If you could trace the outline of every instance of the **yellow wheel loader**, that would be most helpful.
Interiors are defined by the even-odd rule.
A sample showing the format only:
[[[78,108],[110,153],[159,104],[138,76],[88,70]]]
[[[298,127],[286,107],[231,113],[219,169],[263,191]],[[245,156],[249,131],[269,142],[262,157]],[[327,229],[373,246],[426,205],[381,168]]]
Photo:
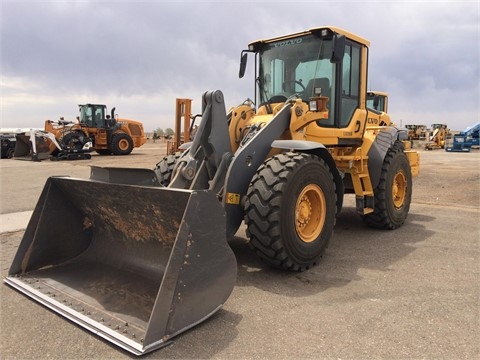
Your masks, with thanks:
[[[429,139],[424,146],[425,150],[444,149],[447,138],[451,137],[450,130],[446,124],[432,124],[432,129],[433,131]]]
[[[391,125],[386,113],[367,109],[367,79],[368,41],[339,28],[319,27],[299,33],[253,42],[241,55],[240,76],[244,75],[249,52],[255,57],[256,106],[250,99],[227,112],[222,91],[207,91],[202,98],[202,118],[195,136],[182,155],[163,159],[154,170],[92,167],[90,180],[55,177],[48,179],[5,281],[13,287],[96,334],[137,355],[162,347],[173,337],[209,317],[228,299],[236,281],[237,261],[228,243],[244,220],[254,251],[271,266],[292,271],[307,270],[318,262],[331,238],[336,218],[347,194],[355,195],[357,211],[369,226],[384,229],[396,229],[404,223],[409,210],[412,192],[412,176],[418,174],[420,156],[409,148],[406,131]]]
[[[367,92],[367,102],[366,104],[367,108],[372,109],[378,111],[387,113],[388,107],[388,94],[384,92],[376,91],[371,91]]]

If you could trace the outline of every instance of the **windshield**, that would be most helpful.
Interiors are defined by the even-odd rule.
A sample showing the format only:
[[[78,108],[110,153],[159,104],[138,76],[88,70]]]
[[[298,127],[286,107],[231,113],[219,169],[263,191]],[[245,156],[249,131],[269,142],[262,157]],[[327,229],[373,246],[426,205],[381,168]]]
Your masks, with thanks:
[[[102,127],[104,119],[104,106],[86,105],[81,105],[79,111],[80,109],[80,123],[90,127]]]
[[[314,94],[314,89],[321,88],[321,95],[330,98],[333,93],[335,65],[330,62],[332,51],[332,40],[323,40],[313,35],[308,35],[300,37],[266,44],[265,48],[260,51],[259,78],[257,79],[260,96],[260,103],[285,101],[289,97],[296,94],[307,102]]]
[[[86,124],[90,126],[92,125],[93,121],[93,115],[92,108],[89,106],[80,106],[80,121],[82,124]]]

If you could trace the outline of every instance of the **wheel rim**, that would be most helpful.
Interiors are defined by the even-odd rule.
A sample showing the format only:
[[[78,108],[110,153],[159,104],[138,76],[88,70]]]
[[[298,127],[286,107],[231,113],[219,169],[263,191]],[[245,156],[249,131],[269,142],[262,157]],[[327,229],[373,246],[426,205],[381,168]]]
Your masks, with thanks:
[[[392,189],[392,197],[395,208],[398,209],[402,207],[405,201],[407,190],[407,182],[406,177],[404,173],[400,171],[396,173],[394,179]]]
[[[310,184],[303,189],[297,200],[295,208],[295,226],[297,234],[303,242],[310,243],[317,239],[321,232],[325,223],[326,209],[326,201],[323,192],[319,186],[314,184]]]
[[[119,149],[123,151],[126,151],[128,149],[129,145],[129,143],[127,139],[121,139],[118,144]]]

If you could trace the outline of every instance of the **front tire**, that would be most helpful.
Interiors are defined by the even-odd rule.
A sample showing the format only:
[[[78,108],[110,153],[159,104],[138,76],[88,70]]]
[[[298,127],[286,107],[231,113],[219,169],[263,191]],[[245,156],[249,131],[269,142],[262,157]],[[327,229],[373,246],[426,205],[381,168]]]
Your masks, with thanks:
[[[172,174],[177,161],[181,157],[181,152],[177,152],[174,154],[168,155],[163,157],[162,160],[157,163],[154,170],[156,174],[157,178],[161,185],[168,186],[172,178]]]
[[[404,152],[404,146],[400,141],[396,141],[392,147],[388,150],[383,163],[379,184],[374,191],[375,201],[374,212],[363,217],[366,224],[372,227],[380,229],[395,229],[401,226],[405,222],[410,208],[412,192],[412,177],[410,165],[407,157]]]
[[[303,153],[287,153],[277,155],[267,160],[259,169],[253,179],[248,190],[245,203],[245,221],[250,242],[258,256],[274,267],[296,271],[303,271],[313,266],[318,262],[325,250],[332,235],[335,222],[336,204],[336,194],[333,176],[329,168],[323,160],[316,156]]]

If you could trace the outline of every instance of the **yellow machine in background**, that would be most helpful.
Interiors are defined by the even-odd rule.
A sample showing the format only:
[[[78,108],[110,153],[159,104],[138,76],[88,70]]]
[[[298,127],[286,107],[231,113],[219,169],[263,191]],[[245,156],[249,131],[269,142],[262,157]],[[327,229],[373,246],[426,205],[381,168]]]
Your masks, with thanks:
[[[6,279],[8,284],[99,336],[137,355],[163,347],[174,336],[201,322],[217,311],[228,298],[235,285],[237,266],[235,257],[228,243],[244,220],[247,235],[257,255],[274,268],[304,272],[319,262],[332,236],[337,214],[342,211],[344,196],[354,195],[356,210],[368,226],[389,230],[402,226],[408,216],[412,193],[412,178],[419,172],[419,154],[411,150],[406,131],[393,126],[386,111],[367,106],[368,40],[337,27],[318,27],[301,32],[253,42],[241,53],[240,78],[245,75],[248,53],[255,56],[252,82],[256,84],[255,103],[249,100],[227,111],[222,91],[207,91],[202,97],[202,118],[193,140],[178,158],[166,157],[153,169],[92,168],[91,179],[52,177],[47,181]]]
[[[201,116],[202,114],[192,115],[191,111],[191,107],[192,99],[186,99],[176,98],[175,122],[175,126],[174,135],[173,139],[167,141],[167,155],[173,155],[181,149],[183,144],[191,142],[196,132],[198,126],[194,124],[197,117]]]
[[[371,120],[367,121],[368,125],[377,125],[384,126],[395,125],[391,121],[389,116],[387,115],[388,109],[388,95],[386,92],[376,91],[368,91],[367,94],[367,99],[366,106],[369,111],[376,112],[379,116],[378,120],[378,124]],[[374,122],[374,124],[370,123]]]
[[[379,91],[370,91],[368,92],[367,93],[367,105],[366,103],[367,108],[386,113],[388,112],[388,93]]]
[[[409,140],[424,140],[427,136],[427,126],[425,125],[421,125],[410,124],[405,126],[408,130],[408,136]]]
[[[444,149],[447,138],[450,136],[450,130],[446,124],[432,124],[431,127],[432,133],[428,140],[425,144],[425,150]]]

